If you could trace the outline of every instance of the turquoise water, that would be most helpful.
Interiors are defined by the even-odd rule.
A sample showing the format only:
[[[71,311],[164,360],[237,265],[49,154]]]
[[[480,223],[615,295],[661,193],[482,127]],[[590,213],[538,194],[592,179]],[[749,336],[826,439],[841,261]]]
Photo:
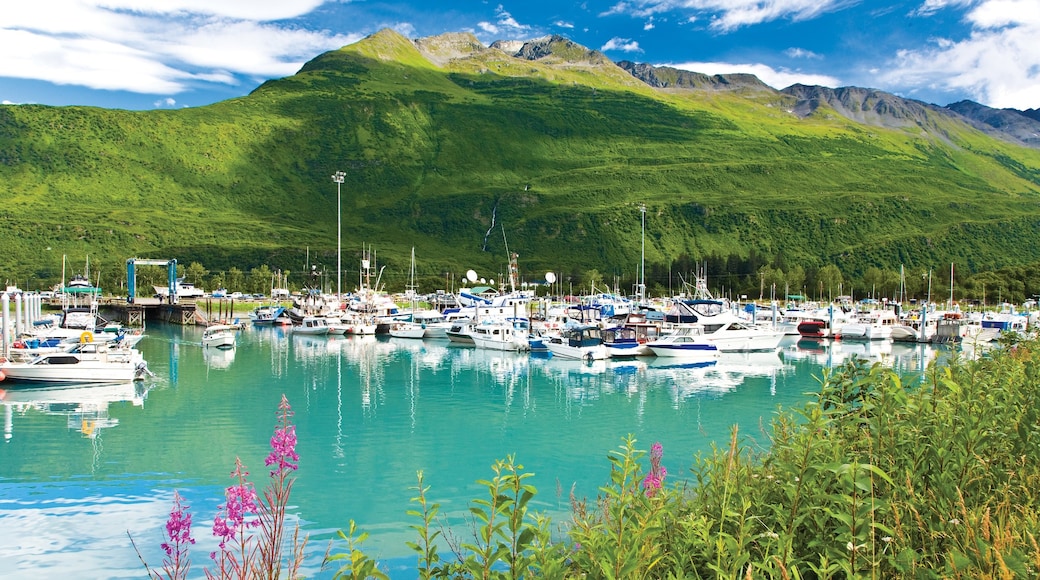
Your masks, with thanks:
[[[491,478],[493,462],[513,454],[539,490],[533,508],[565,520],[571,493],[592,498],[609,477],[608,455],[631,433],[643,450],[661,441],[670,482],[687,475],[695,454],[728,442],[732,425],[738,425],[742,441],[766,448],[768,422],[778,408],[802,404],[823,369],[856,354],[917,372],[937,353],[928,346],[788,342],[779,354],[728,355],[712,366],[674,365],[661,360],[587,363],[453,346],[448,343],[387,338],[295,336],[279,327],[242,329],[236,350],[203,350],[200,328],[153,325],[139,346],[155,376],[139,385],[2,392],[5,440],[0,447],[0,569],[4,578],[75,577],[145,577],[143,568],[128,538],[130,532],[149,565],[160,567],[162,534],[177,489],[194,517],[193,573],[200,577],[215,543],[209,530],[237,456],[247,466],[258,489],[266,485],[268,470],[264,465],[282,393],[293,407],[301,459],[290,510],[310,537],[308,575],[313,576],[330,539],[353,520],[371,536],[363,546],[369,555],[389,564],[400,578],[414,577],[414,560],[404,542],[415,540],[409,515],[418,470],[424,471],[429,499],[438,503],[455,533],[467,540],[469,501],[487,492],[475,480]]]

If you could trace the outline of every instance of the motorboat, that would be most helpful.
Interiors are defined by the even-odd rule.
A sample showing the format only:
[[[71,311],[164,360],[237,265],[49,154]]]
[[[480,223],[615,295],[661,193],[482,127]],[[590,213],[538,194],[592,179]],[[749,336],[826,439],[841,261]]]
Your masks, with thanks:
[[[507,351],[529,350],[530,325],[529,320],[525,318],[487,319],[478,324],[474,325],[471,334],[475,346],[480,349]]]
[[[42,353],[25,362],[8,361],[0,364],[0,372],[6,381],[21,382],[52,383],[70,383],[123,382],[143,379],[149,372],[142,355],[136,349],[104,342],[83,342],[70,344],[64,349]]]
[[[603,343],[606,347],[610,356],[614,358],[641,356],[648,356],[654,354],[646,345],[649,341],[644,337],[639,337],[635,328],[624,326],[616,326],[602,330]]]
[[[700,327],[695,325],[684,325],[676,328],[672,333],[660,337],[653,341],[647,342],[645,346],[655,355],[660,357],[707,360],[718,357],[720,350],[718,345],[706,339],[702,333]]]
[[[304,316],[299,323],[293,325],[293,334],[320,335],[328,335],[329,329],[325,316]]]
[[[253,324],[259,326],[263,326],[279,324],[291,323],[284,307],[272,305],[262,305],[256,307],[250,314],[250,318]]]
[[[604,343],[601,329],[596,326],[574,326],[569,328],[565,328],[560,335],[543,340],[544,345],[553,356],[562,358],[588,361],[595,360],[602,360],[610,358],[610,353]]]
[[[389,328],[389,334],[393,337],[399,338],[418,339],[424,338],[425,332],[425,325],[410,321],[398,321],[391,324]]]
[[[236,335],[234,327],[224,324],[216,324],[205,327],[201,341],[203,346],[209,348],[221,348],[223,349],[234,348],[236,344]]]
[[[859,316],[857,321],[845,324],[840,330],[840,339],[845,340],[887,340],[892,338],[892,328],[899,324],[899,319],[892,310],[884,309],[875,309]]]

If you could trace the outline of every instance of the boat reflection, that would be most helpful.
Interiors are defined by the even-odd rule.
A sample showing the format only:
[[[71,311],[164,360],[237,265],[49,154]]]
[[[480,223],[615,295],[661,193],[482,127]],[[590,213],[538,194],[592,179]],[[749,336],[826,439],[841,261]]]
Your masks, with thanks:
[[[900,372],[925,372],[929,363],[935,360],[941,351],[933,346],[922,343],[883,341],[846,341],[823,339],[802,339],[782,350],[784,360],[795,361],[803,360],[817,365],[834,368],[855,360],[861,360],[871,364],[876,363]]]
[[[210,369],[218,369],[223,370],[229,368],[235,359],[236,350],[234,346],[230,348],[203,348],[203,357],[207,367]]]
[[[150,386],[143,381],[103,384],[76,384],[26,388],[0,388],[0,403],[4,408],[4,440],[11,440],[14,435],[16,416],[25,417],[38,413],[45,415],[66,416],[67,429],[77,431],[87,438],[97,438],[103,429],[118,426],[118,419],[109,415],[109,405],[118,402],[129,402],[138,407],[142,407]]]

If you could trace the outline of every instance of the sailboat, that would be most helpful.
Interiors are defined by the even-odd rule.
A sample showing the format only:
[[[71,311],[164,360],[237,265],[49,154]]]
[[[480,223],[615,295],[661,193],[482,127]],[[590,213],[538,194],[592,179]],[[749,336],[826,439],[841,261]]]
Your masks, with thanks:
[[[425,334],[425,325],[414,320],[416,310],[415,275],[415,255],[413,246],[411,254],[410,281],[408,293],[411,297],[411,310],[407,320],[398,320],[390,324],[389,332],[392,337],[415,339],[422,339]]]

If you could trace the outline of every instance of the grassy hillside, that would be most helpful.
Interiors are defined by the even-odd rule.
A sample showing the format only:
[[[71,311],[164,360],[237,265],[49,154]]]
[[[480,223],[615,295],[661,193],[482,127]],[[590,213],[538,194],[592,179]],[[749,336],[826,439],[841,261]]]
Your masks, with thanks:
[[[248,96],[194,109],[136,112],[76,107],[0,106],[0,276],[21,283],[60,279],[62,254],[79,265],[87,254],[108,288],[118,286],[127,257],[177,258],[182,263],[198,261],[213,271],[260,266],[302,272],[307,258],[335,270],[337,191],[330,174],[342,169],[344,278],[353,282],[362,245],[373,245],[391,288],[403,287],[411,247],[415,245],[420,275],[434,281],[473,268],[496,280],[506,268],[506,241],[529,279],[549,270],[578,275],[593,268],[608,276],[634,276],[640,258],[640,203],[647,205],[646,262],[666,265],[681,257],[760,255],[811,268],[834,262],[851,277],[871,266],[991,269],[1040,261],[1040,151],[1009,146],[941,115],[899,130],[856,124],[823,108],[803,120],[788,112],[789,98],[775,92],[654,91],[611,63],[565,55],[528,62],[482,46],[436,65],[405,38],[387,30],[358,43],[317,57],[294,76],[265,83]]]

